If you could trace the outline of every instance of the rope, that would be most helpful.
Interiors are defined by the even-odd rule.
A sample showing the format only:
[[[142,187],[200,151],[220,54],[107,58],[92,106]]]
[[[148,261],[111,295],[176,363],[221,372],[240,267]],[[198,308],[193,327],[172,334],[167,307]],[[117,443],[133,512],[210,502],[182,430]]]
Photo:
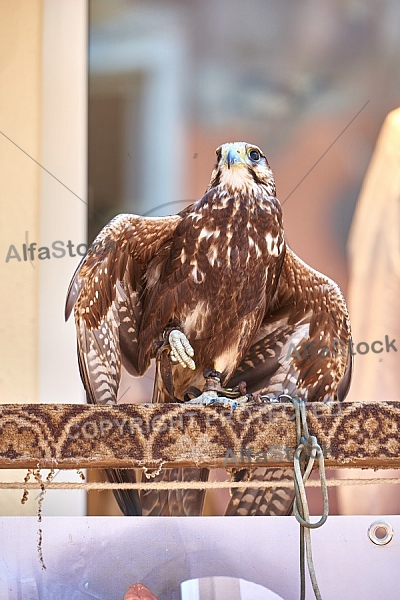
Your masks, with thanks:
[[[64,490],[99,490],[97,491],[118,489],[126,490],[133,489],[137,490],[146,489],[164,490],[193,489],[203,490],[212,489],[229,489],[233,488],[238,489],[276,487],[269,482],[255,480],[248,482],[235,482],[231,481],[215,482],[192,481],[184,482],[153,482],[123,483],[99,482],[50,482],[45,484],[45,489]],[[395,484],[400,484],[400,478],[371,478],[369,479],[330,479],[326,480],[326,486],[330,487],[354,485]],[[0,482],[0,489],[41,489],[41,484],[34,482],[25,483],[21,482]],[[279,487],[293,488],[294,484],[293,480],[279,480]],[[309,480],[304,483],[306,487],[319,487],[321,484],[319,480]]]
[[[310,530],[321,527],[327,520],[329,508],[323,452],[315,436],[309,434],[305,405],[305,401],[289,397],[295,409],[296,424],[297,446],[294,456],[294,479],[295,499],[293,509],[294,514],[300,525],[300,571],[301,587],[300,596],[301,600],[305,600],[305,558],[307,558],[307,565],[315,597],[318,600],[322,599],[317,580],[313,562]],[[319,471],[323,503],[323,513],[320,519],[315,523],[311,522],[305,488],[305,483],[308,479],[317,458]]]

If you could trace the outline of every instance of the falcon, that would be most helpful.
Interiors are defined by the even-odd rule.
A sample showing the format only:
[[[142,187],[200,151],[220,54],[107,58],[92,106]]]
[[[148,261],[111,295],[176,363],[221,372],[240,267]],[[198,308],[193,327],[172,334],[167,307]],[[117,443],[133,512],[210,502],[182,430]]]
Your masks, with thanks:
[[[305,264],[286,244],[281,206],[277,198],[273,173],[263,152],[255,145],[243,142],[222,144],[216,151],[217,160],[204,196],[176,215],[161,217],[145,217],[129,214],[118,215],[100,232],[75,272],[68,291],[65,316],[67,320],[74,307],[80,373],[90,404],[116,404],[122,366],[133,376],[142,376],[148,369],[153,358],[158,357],[152,402],[187,401],[205,406],[220,402],[234,407],[238,403],[278,397],[285,394],[313,401],[343,400],[349,388],[352,364],[349,350],[350,326],[346,305],[339,287],[330,279]],[[294,493],[279,487],[279,479],[291,475],[291,470],[258,469],[236,471],[236,480],[249,481],[249,489],[234,491],[227,509],[228,515],[257,514],[280,514],[290,511]],[[115,496],[124,514],[177,515],[201,514],[204,491],[145,490],[139,494],[135,491],[115,490]],[[157,478],[166,480],[207,480],[208,469],[165,469]],[[108,476],[113,482],[135,481],[134,471],[108,470]],[[251,479],[264,479],[271,482],[267,489],[251,489]]]

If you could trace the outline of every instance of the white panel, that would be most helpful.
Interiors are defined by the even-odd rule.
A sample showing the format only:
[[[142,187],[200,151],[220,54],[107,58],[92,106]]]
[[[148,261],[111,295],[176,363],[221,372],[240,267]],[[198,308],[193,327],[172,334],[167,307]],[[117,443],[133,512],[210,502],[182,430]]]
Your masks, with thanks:
[[[125,591],[136,582],[140,582],[164,600],[178,600],[181,583],[191,579],[223,577],[236,578],[264,587],[285,600],[297,600],[299,596],[299,527],[294,517],[158,518],[112,517],[72,518],[66,519],[44,518],[42,525],[43,539],[43,557],[48,570],[42,571],[37,556],[37,521],[33,518],[9,518],[0,519],[0,539],[8,541],[0,546],[0,583],[4,587],[6,581],[12,591],[21,573],[33,590],[36,584],[42,600],[95,598],[100,599],[123,598]],[[323,600],[361,600],[394,599],[399,597],[400,575],[398,566],[400,559],[400,516],[384,517],[394,528],[393,540],[385,546],[374,545],[367,536],[368,526],[379,517],[330,517],[323,527],[312,532],[314,563]],[[307,583],[307,600],[315,599],[309,582]],[[9,600],[19,600],[20,596],[9,591]],[[197,600],[193,586],[191,600]],[[246,592],[244,583],[240,591]]]

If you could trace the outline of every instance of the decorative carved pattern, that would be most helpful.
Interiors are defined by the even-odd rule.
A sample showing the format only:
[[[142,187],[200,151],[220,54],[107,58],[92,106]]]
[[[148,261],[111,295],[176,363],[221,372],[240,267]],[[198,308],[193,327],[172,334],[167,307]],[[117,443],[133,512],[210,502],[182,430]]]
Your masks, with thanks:
[[[291,404],[270,404],[239,406],[233,413],[222,407],[196,407],[179,404],[98,406],[84,405],[31,404],[27,405],[0,405],[0,468],[57,467],[61,468],[110,467],[145,467],[149,468],[181,466],[235,467],[235,461],[269,466],[286,467],[291,464],[296,441],[295,434],[294,411]],[[400,467],[400,403],[381,402],[373,404],[349,403],[326,405],[319,403],[308,404],[307,410],[310,433],[316,435],[326,457],[327,467]]]

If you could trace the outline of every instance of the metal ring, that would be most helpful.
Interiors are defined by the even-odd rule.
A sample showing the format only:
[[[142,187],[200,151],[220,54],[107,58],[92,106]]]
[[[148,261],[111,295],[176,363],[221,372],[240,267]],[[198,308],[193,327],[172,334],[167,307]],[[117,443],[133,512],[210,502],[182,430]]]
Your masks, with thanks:
[[[368,529],[368,537],[374,544],[379,545],[386,545],[392,540],[394,532],[392,526],[388,522],[381,520],[373,522]],[[377,532],[378,529],[383,529],[386,535],[378,537]]]
[[[280,399],[288,399],[286,400],[291,401],[293,400],[291,396],[287,394],[283,393],[278,396],[278,401],[281,402],[283,401]]]

